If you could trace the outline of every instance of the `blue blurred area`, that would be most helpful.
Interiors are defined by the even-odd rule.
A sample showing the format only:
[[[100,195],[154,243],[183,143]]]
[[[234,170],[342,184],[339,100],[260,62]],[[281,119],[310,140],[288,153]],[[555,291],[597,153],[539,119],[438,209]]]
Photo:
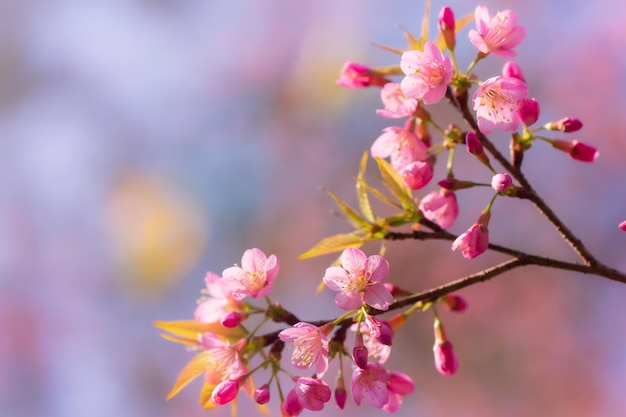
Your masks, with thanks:
[[[332,257],[301,261],[295,258],[323,237],[350,229],[328,213],[334,205],[319,187],[327,187],[353,204],[354,177],[361,154],[391,121],[377,118],[373,111],[381,106],[377,90],[348,91],[333,84],[344,61],[351,60],[374,66],[396,65],[398,58],[371,45],[405,46],[400,26],[418,34],[423,10],[423,1],[221,1],[115,0],[86,2],[75,0],[0,1],[0,328],[0,414],[8,417],[193,416],[208,415],[197,402],[199,384],[193,384],[167,403],[164,398],[190,354],[157,336],[152,321],[191,318],[207,270],[218,272],[238,261],[246,248],[257,247],[282,259],[275,297],[300,316],[312,320],[326,318],[335,307],[328,292],[311,297]],[[432,365],[431,317],[411,318],[415,330],[398,338],[391,365],[416,377],[416,392],[397,415],[524,416],[535,415],[622,416],[626,404],[619,388],[624,384],[626,336],[619,330],[624,323],[626,287],[596,279],[530,268],[466,291],[470,309],[464,316],[446,316],[446,324],[461,360],[460,374],[448,380],[437,375]],[[542,110],[542,122],[568,115],[582,118],[586,129],[577,137],[600,148],[600,159],[593,165],[578,164],[538,142],[525,160],[533,182],[600,259],[624,271],[626,238],[616,227],[626,214],[623,163],[626,101],[624,91],[626,34],[622,22],[626,6],[622,3],[532,1],[484,2],[493,11],[512,7],[528,32],[517,59]],[[389,244],[392,275],[414,291],[451,280],[501,260],[496,256],[470,264],[456,259],[444,265],[448,245]],[[550,251],[566,259],[574,259],[555,234],[545,232],[546,221],[498,200],[492,222],[492,240],[535,252]],[[472,223],[487,201],[460,196],[462,213],[454,232],[459,233]],[[458,61],[468,64],[474,53],[464,30],[459,38]],[[503,62],[495,57],[476,68],[482,77],[497,75]],[[458,0],[450,3],[459,17],[472,12],[476,5]],[[347,414],[380,415],[381,411],[350,405]],[[241,400],[240,411],[253,416],[249,401]],[[445,4],[434,1],[433,16]],[[224,417],[229,408],[209,412]],[[432,114],[447,115],[441,105]]]

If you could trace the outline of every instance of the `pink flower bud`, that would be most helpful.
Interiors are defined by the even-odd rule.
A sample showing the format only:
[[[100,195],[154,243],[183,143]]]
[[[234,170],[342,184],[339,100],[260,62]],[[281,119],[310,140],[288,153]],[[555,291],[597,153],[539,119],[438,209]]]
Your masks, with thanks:
[[[337,383],[334,393],[335,399],[336,404],[339,409],[344,409],[347,398],[347,393],[343,376],[342,372],[339,372]]]
[[[622,222],[621,222],[618,226],[621,230],[626,232],[626,220]]]
[[[565,133],[574,132],[580,130],[583,126],[582,122],[576,118],[565,117],[555,122],[551,122],[544,125],[544,129],[545,128],[549,130],[565,132]]]
[[[269,385],[265,384],[255,390],[254,393],[254,399],[256,403],[261,404],[266,404],[270,399],[270,394]]]
[[[239,383],[235,380],[226,380],[219,383],[214,389],[211,395],[211,402],[216,405],[223,405],[228,403],[233,400],[237,396],[239,388]]]
[[[323,380],[306,377],[301,377],[296,380],[296,385],[295,389],[299,402],[305,408],[314,411],[319,411],[323,409],[325,403],[329,401],[331,397],[331,391],[329,386]]]
[[[297,394],[295,388],[290,390],[281,406],[281,411],[283,415],[289,416],[293,416],[293,417],[297,416],[301,413],[304,408],[300,402]]]
[[[451,311],[456,312],[462,312],[466,310],[468,305],[464,298],[458,295],[454,294],[449,294],[444,296],[441,300],[446,307]]]
[[[450,178],[439,181],[438,185],[443,188],[449,190],[457,190],[469,188],[476,186],[478,184],[470,181],[466,181],[458,180],[453,178]]]
[[[456,238],[451,247],[453,251],[460,249],[463,256],[467,259],[473,259],[486,251],[489,243],[489,233],[486,225],[475,222],[467,231]]]
[[[406,165],[400,170],[400,174],[408,187],[413,190],[418,190],[426,186],[430,182],[433,177],[433,170],[430,163],[423,161],[415,161]]]
[[[519,101],[518,106],[518,113],[521,121],[524,125],[529,126],[537,122],[540,113],[540,109],[539,104],[533,97],[529,99],[524,99]]]
[[[363,65],[353,62],[346,62],[341,70],[339,79],[335,82],[339,85],[348,88],[362,88],[372,86],[382,86],[390,81],[382,77],[373,73],[372,69]]]
[[[574,159],[585,162],[593,162],[599,156],[599,151],[595,148],[589,145],[580,142],[576,140],[572,141],[561,140],[559,139],[555,139],[551,141],[552,146],[558,149],[567,153]]]
[[[499,193],[503,193],[513,186],[513,181],[510,175],[506,173],[498,173],[493,176],[491,181],[491,185],[494,190]]]
[[[447,6],[442,8],[439,14],[438,19],[439,30],[440,30],[444,39],[447,48],[451,50],[455,48],[456,41],[455,40],[455,19],[453,11],[450,7]]]
[[[516,78],[520,80],[525,82],[524,76],[522,71],[518,64],[512,61],[507,61],[504,65],[502,69],[502,75],[505,77],[509,77]]]
[[[455,221],[458,216],[459,209],[456,197],[453,191],[447,190],[442,188],[442,189],[429,193],[420,201],[419,208],[425,218],[435,223],[442,228],[445,229],[449,228]]]
[[[465,140],[468,152],[474,155],[482,154],[483,150],[483,147],[477,135],[474,131],[468,131]]]
[[[242,320],[242,316],[240,313],[236,312],[232,311],[234,312],[230,312],[226,313],[221,317],[220,322],[224,327],[228,328],[232,328],[237,327]]]
[[[387,322],[376,319],[375,316],[367,315],[365,320],[368,325],[370,329],[370,336],[377,340],[380,343],[388,346],[392,346],[393,332],[391,326]]]
[[[361,332],[357,332],[355,338],[355,342],[353,350],[353,358],[355,363],[359,368],[366,369],[368,362],[368,353],[367,349],[364,345],[363,336]]]
[[[455,374],[458,369],[458,360],[454,352],[452,344],[448,341],[442,342],[435,342],[433,349],[435,366],[440,373],[445,376],[450,376]]]

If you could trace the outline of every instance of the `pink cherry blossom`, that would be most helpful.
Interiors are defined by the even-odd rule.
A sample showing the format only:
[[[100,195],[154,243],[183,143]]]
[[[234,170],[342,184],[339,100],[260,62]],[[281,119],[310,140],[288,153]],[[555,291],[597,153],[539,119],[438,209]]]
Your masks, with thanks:
[[[232,311],[240,310],[242,304],[233,297],[229,285],[221,277],[214,273],[208,272],[205,278],[206,290],[208,297],[202,299],[200,303],[196,308],[194,314],[196,320],[203,323],[214,323],[220,321],[224,315]]]
[[[275,255],[266,256],[261,250],[254,248],[245,251],[242,257],[242,267],[235,266],[225,269],[222,274],[222,279],[230,288],[234,297],[239,300],[247,296],[251,296],[255,298],[266,296],[272,291],[273,286],[273,282],[279,270],[279,262]]]
[[[454,192],[442,188],[442,189],[429,193],[420,201],[419,208],[425,218],[435,223],[444,229],[449,228],[455,221],[458,216],[458,204]]]
[[[331,389],[323,380],[306,377],[301,377],[296,380],[295,390],[300,404],[305,408],[314,411],[318,411],[322,410],[326,402],[330,401],[331,395]]]
[[[331,290],[339,291],[335,299],[336,305],[344,310],[353,310],[361,307],[364,303],[379,310],[386,310],[393,301],[393,297],[381,281],[387,277],[389,270],[389,264],[382,256],[374,255],[367,257],[361,250],[354,248],[349,248],[343,251],[341,258],[342,267],[331,267],[327,269],[323,279],[325,283]]]
[[[421,161],[426,159],[428,149],[424,143],[420,140],[414,132],[405,128],[393,127],[388,127],[383,129],[383,133],[375,140],[370,149],[371,157],[385,158],[390,157],[390,162],[393,168],[399,171],[407,165],[415,161]]]
[[[379,363],[371,363],[364,369],[357,367],[353,370],[353,374],[351,384],[351,389],[353,398],[356,404],[360,406],[362,399],[369,405],[376,408],[381,408],[387,404],[389,400],[389,392],[388,383],[390,379],[389,373]]]
[[[394,413],[398,411],[404,397],[409,394],[413,393],[415,387],[412,379],[407,375],[403,373],[390,371],[389,373],[390,377],[388,384],[389,396],[389,401],[383,406],[383,410],[389,413]]]
[[[433,104],[438,102],[444,97],[448,84],[452,80],[453,68],[452,63],[449,57],[444,57],[441,51],[435,43],[429,41],[425,43],[423,51],[415,50],[406,51],[402,54],[401,63],[401,69],[406,75],[401,84],[401,89],[405,96],[417,99],[422,99],[425,104]]]
[[[198,336],[200,345],[204,350],[203,354],[206,355],[205,366],[205,373],[204,377],[206,382],[211,385],[216,385],[225,380],[236,380],[242,376],[247,372],[247,368],[240,355],[240,351],[242,347],[240,343],[233,345],[226,341],[211,333],[205,333]]]
[[[414,114],[418,106],[418,100],[414,98],[410,98],[405,96],[400,87],[399,83],[386,83],[381,90],[381,99],[385,108],[376,110],[376,114],[382,117],[391,118],[401,118],[408,117]]]
[[[317,376],[322,378],[328,367],[329,344],[326,336],[321,328],[305,322],[298,322],[291,328],[281,331],[277,337],[284,342],[292,342],[294,347],[292,358],[292,362],[295,367],[302,369],[306,369],[315,366]]]
[[[431,163],[424,161],[414,161],[404,166],[399,172],[405,184],[412,190],[418,190],[423,188],[430,182],[433,177],[433,169]]]
[[[518,112],[518,102],[526,97],[528,93],[528,88],[524,82],[516,78],[496,76],[488,79],[479,85],[473,96],[473,107],[477,115],[478,125],[481,132],[486,133],[490,133],[496,128],[506,131],[516,130],[519,124],[520,120]]]
[[[475,223],[465,232],[455,239],[452,245],[452,250],[455,251],[459,248],[463,256],[467,259],[473,259],[486,251],[489,243],[489,234],[487,226],[479,223]]]
[[[495,17],[491,18],[489,11],[485,6],[480,5],[475,8],[475,16],[476,30],[470,30],[469,35],[470,42],[483,54],[491,53],[506,58],[515,56],[516,54],[512,49],[520,43],[524,38],[526,34],[525,28],[517,25],[517,15],[511,10],[498,11]]]
[[[371,68],[354,62],[346,62],[341,70],[339,79],[335,82],[339,85],[348,88],[362,88],[372,86],[383,86],[390,81],[381,76],[372,74]]]

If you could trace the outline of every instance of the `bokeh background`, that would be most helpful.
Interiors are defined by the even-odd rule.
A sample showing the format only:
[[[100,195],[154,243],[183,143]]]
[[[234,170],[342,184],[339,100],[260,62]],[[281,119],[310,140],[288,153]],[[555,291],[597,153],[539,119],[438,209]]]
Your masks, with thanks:
[[[354,205],[354,178],[360,157],[384,127],[398,123],[374,116],[381,106],[377,90],[345,90],[334,84],[343,61],[352,60],[375,66],[397,65],[398,57],[374,47],[371,43],[405,47],[401,26],[418,33],[424,6],[422,0],[210,1],[175,0],[29,1],[1,0],[0,5],[0,415],[10,417],[50,416],[69,417],[230,415],[229,407],[206,412],[198,404],[199,381],[166,403],[165,396],[191,353],[159,337],[151,322],[191,318],[207,270],[218,272],[238,261],[246,248],[257,247],[280,258],[282,266],[273,296],[303,319],[316,320],[338,313],[329,290],[312,296],[333,256],[301,261],[295,258],[323,237],[351,229],[331,214],[334,204],[320,189],[325,186]],[[432,315],[414,316],[397,337],[389,366],[414,376],[417,392],[406,399],[399,416],[521,417],[525,416],[616,417],[626,414],[623,386],[626,379],[626,286],[589,276],[527,267],[461,292],[471,306],[462,316],[444,312],[442,318],[462,364],[453,378],[440,377],[432,365]],[[531,181],[600,260],[626,271],[626,235],[616,227],[626,216],[623,162],[626,152],[626,57],[626,3],[609,1],[483,1],[492,11],[513,8],[529,34],[516,51],[532,93],[541,104],[543,122],[569,115],[583,119],[586,128],[575,137],[601,149],[595,164],[579,163],[539,142],[524,160]],[[505,259],[489,253],[469,263],[442,242],[388,244],[392,280],[416,291],[447,282]],[[534,211],[520,202],[497,199],[490,228],[492,241],[574,261],[572,252]],[[489,193],[459,193],[461,216],[452,231],[459,234],[473,222],[489,199]],[[461,178],[487,181],[490,175],[461,154],[455,172]],[[475,54],[464,30],[458,38],[458,60],[464,67]],[[327,405],[324,415],[382,415],[383,411],[355,407],[351,400],[344,414]],[[475,71],[483,78],[498,74],[504,60],[494,57],[479,64]],[[476,4],[458,0],[448,2],[459,17],[472,12]],[[252,416],[259,412],[243,397],[239,412]],[[439,117],[453,117],[439,104],[432,112]],[[506,151],[507,135],[494,135]],[[433,0],[431,15],[446,4]]]

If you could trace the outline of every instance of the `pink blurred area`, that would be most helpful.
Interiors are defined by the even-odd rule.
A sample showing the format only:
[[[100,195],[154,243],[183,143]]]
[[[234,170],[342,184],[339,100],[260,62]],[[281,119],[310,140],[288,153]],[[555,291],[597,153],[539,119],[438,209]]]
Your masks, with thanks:
[[[262,0],[257,2],[138,0],[97,2],[36,0],[28,2],[0,1],[0,362],[0,412],[1,416],[230,416],[229,407],[208,412],[198,405],[199,383],[193,383],[167,403],[165,397],[191,353],[159,337],[151,322],[191,318],[207,270],[219,272],[239,261],[244,250],[254,246],[280,257],[281,267],[273,297],[306,321],[338,315],[330,290],[312,296],[333,256],[300,261],[295,258],[323,237],[351,229],[330,214],[335,205],[321,190],[324,186],[354,205],[354,179],[362,153],[391,121],[374,116],[380,104],[377,90],[350,91],[334,85],[340,68],[346,59],[374,66],[396,65],[399,57],[372,46],[372,42],[402,48],[406,44],[398,25],[419,33],[423,1],[365,2],[361,0],[292,2]],[[626,401],[621,392],[626,376],[625,287],[602,279],[527,267],[461,292],[471,307],[461,315],[443,314],[442,318],[461,364],[456,377],[440,377],[432,363],[432,316],[413,316],[397,337],[389,366],[414,376],[417,391],[407,399],[397,416],[524,417],[528,416],[623,417]],[[581,118],[586,127],[572,137],[598,147],[601,155],[594,164],[582,164],[538,142],[524,160],[530,179],[553,207],[603,262],[626,271],[626,235],[616,227],[626,216],[624,159],[626,122],[625,3],[531,1],[484,2],[492,11],[513,8],[528,33],[516,59],[542,109],[541,123],[569,116]],[[394,242],[387,245],[392,281],[415,291],[442,284],[505,259],[491,253],[469,262],[440,242]],[[574,261],[574,255],[531,209],[518,201],[497,200],[490,225],[492,241]],[[476,218],[489,199],[487,193],[459,193],[461,216],[451,231],[461,234]],[[464,179],[487,182],[490,177],[461,158],[455,173]],[[351,400],[342,414],[329,404],[323,415],[381,415],[382,411],[356,407]],[[459,17],[471,13],[476,5],[459,0],[446,4],[433,0],[432,14],[449,4]],[[503,60],[493,56],[475,69],[483,79],[499,73]],[[462,67],[474,57],[464,29],[456,42]],[[245,397],[238,406],[243,415],[258,415]],[[435,106],[433,115],[446,117],[445,106]],[[435,175],[441,178],[445,164],[441,160]],[[507,135],[501,135],[501,149],[507,150]],[[374,245],[364,248],[370,255],[379,249]]]

